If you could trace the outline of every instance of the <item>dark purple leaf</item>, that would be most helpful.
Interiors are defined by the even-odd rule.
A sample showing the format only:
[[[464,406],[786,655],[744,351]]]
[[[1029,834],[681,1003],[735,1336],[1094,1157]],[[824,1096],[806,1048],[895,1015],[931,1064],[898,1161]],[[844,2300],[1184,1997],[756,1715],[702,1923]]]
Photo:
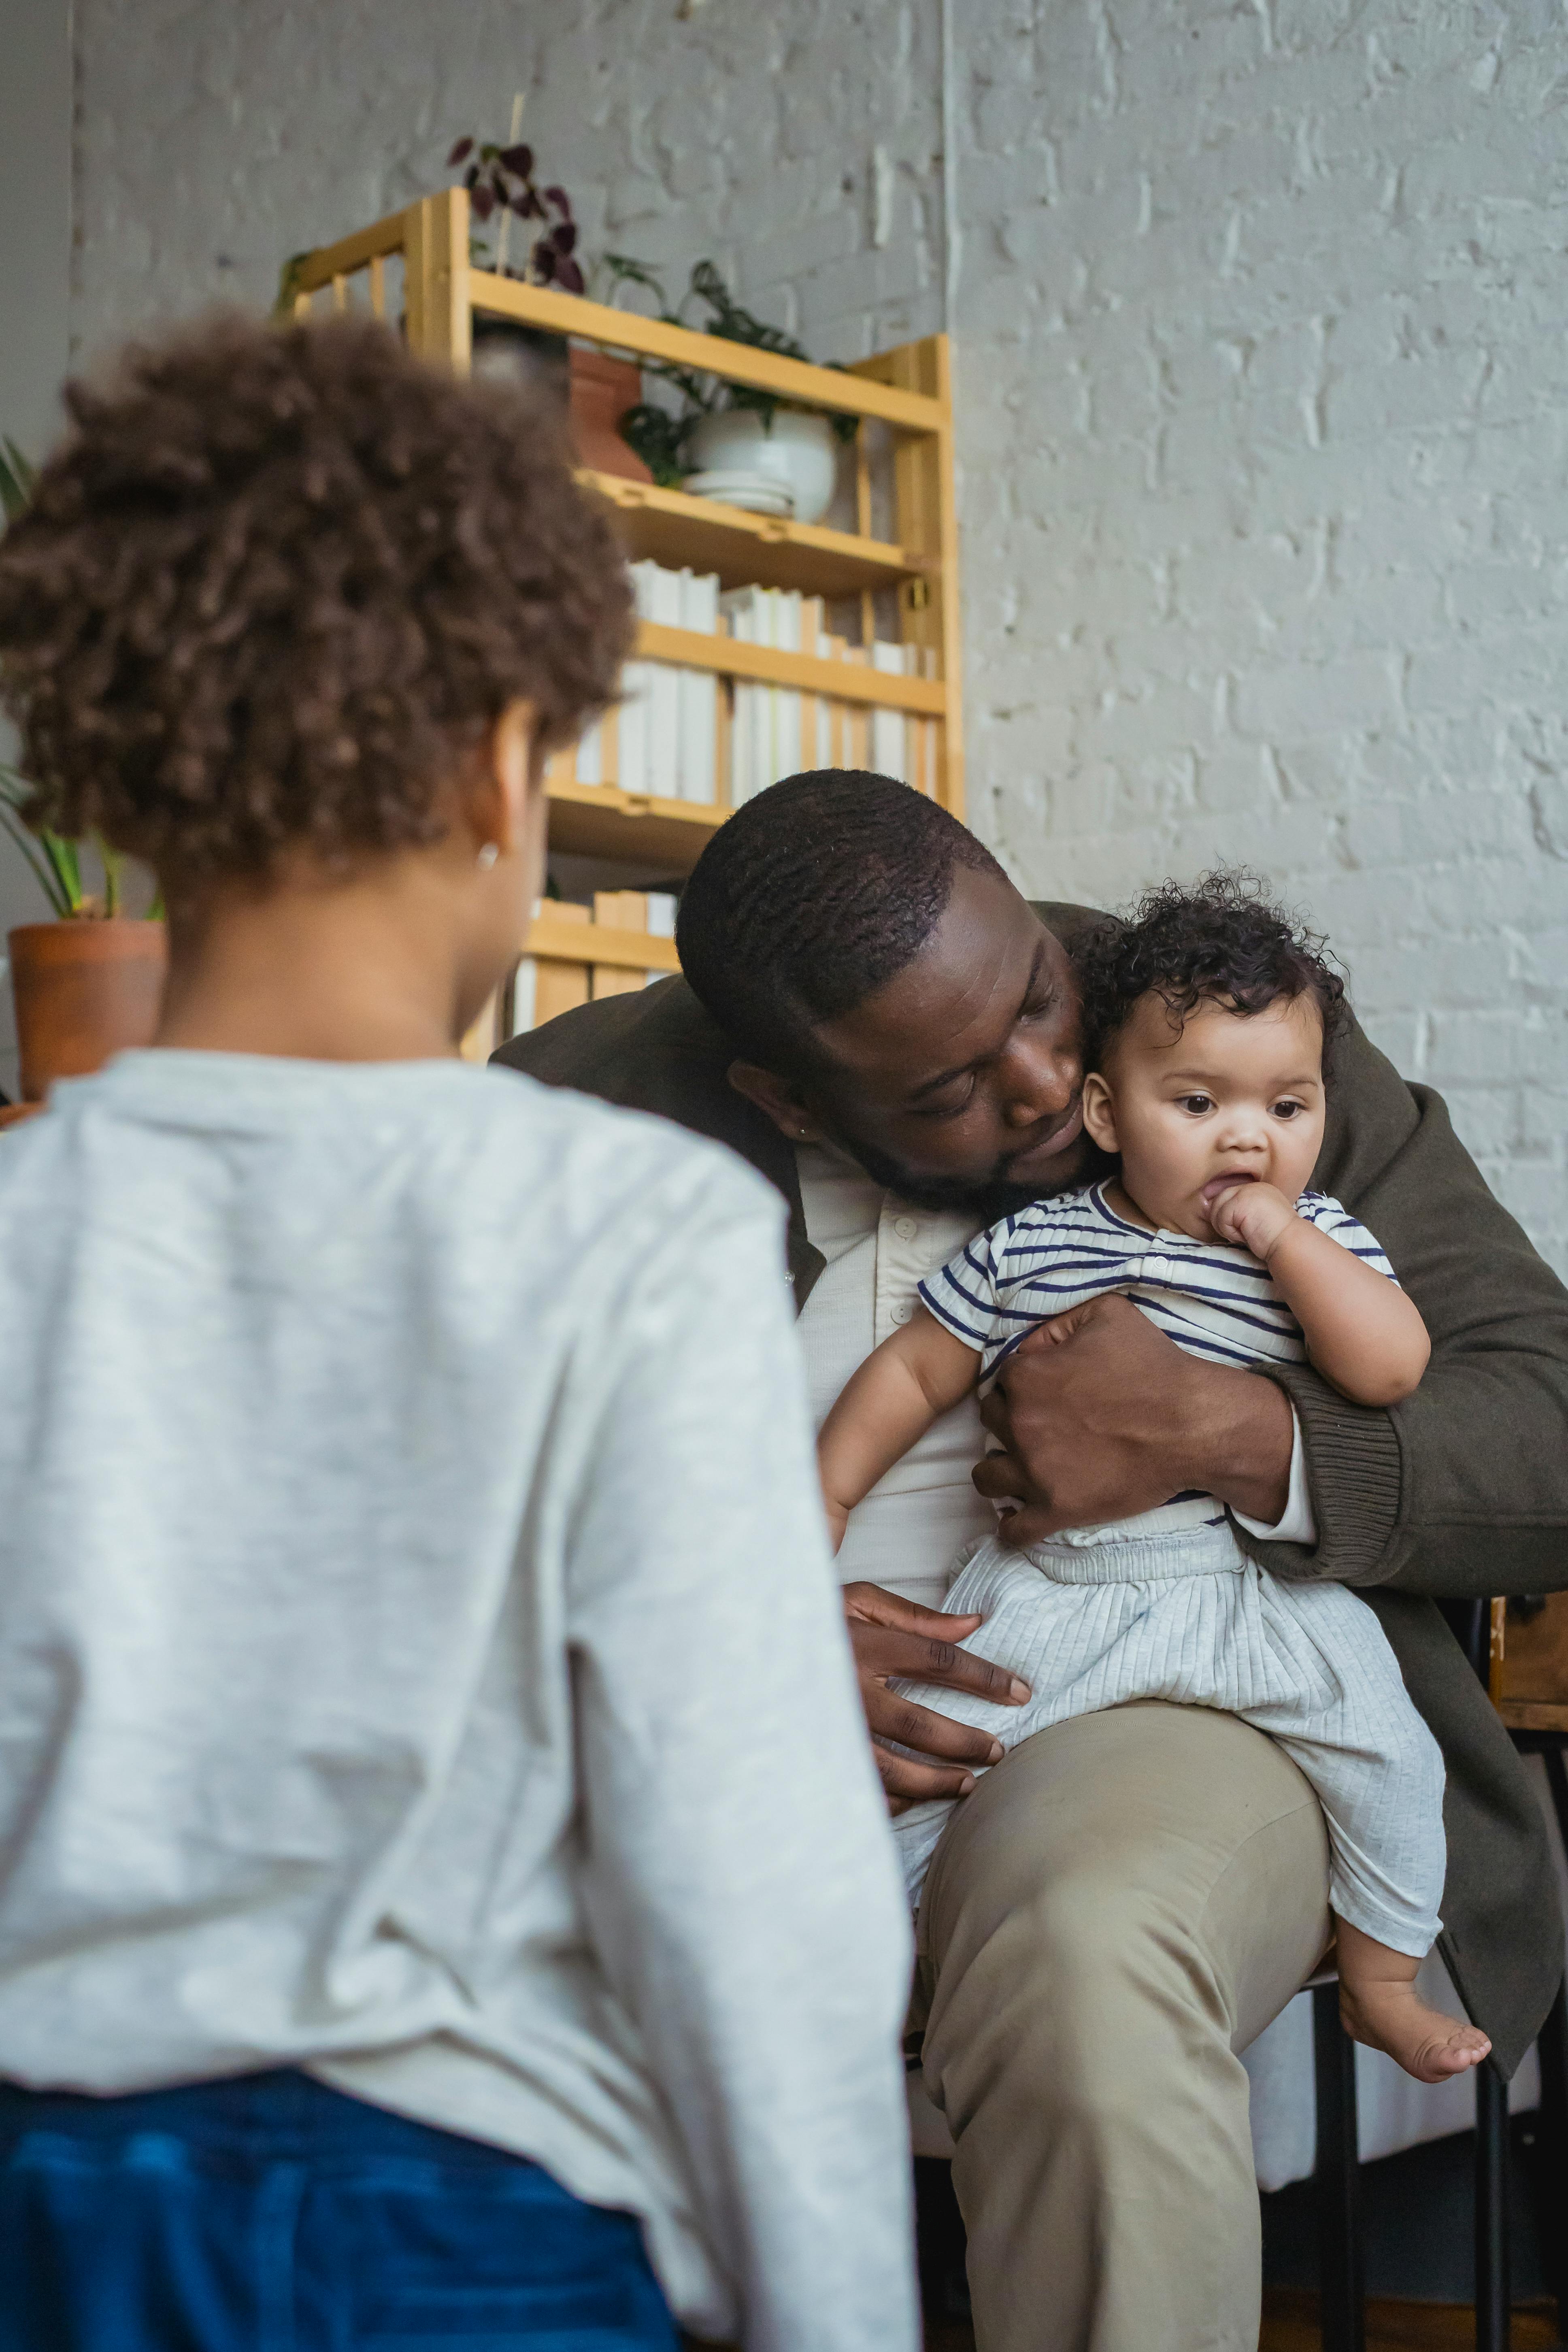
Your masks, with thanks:
[[[471,191],[477,184],[479,174],[479,165],[470,163],[464,175],[463,184]]]
[[[510,200],[510,209],[521,217],[526,218],[530,215],[531,206],[527,193],[523,192],[513,195]]]
[[[531,176],[533,166],[533,155],[531,148],[525,143],[518,143],[500,151],[500,161],[516,176],[526,179]]]
[[[543,193],[547,202],[553,205],[560,213],[563,220],[570,220],[572,216],[572,206],[564,190],[557,184],[546,188]]]
[[[496,202],[503,207],[509,204],[510,193],[507,178],[499,167],[492,170],[490,177],[490,184]]]
[[[547,286],[552,282],[556,275],[556,254],[548,240],[541,239],[533,249],[532,263],[540,283]]]
[[[471,137],[462,137],[455,143],[447,159],[448,169],[462,162],[472,151],[474,142]]]
[[[475,188],[471,198],[473,210],[478,218],[482,221],[488,220],[495,208],[495,200],[489,189],[482,186]]]
[[[563,257],[573,252],[576,241],[577,232],[575,225],[569,220],[555,226],[551,233],[552,242],[557,252]]]
[[[527,192],[522,210],[522,217],[536,217],[542,219],[546,217],[543,206],[535,192],[531,187]]]
[[[565,291],[581,296],[585,291],[585,282],[580,268],[574,259],[566,258],[559,262],[556,272],[559,282]]]

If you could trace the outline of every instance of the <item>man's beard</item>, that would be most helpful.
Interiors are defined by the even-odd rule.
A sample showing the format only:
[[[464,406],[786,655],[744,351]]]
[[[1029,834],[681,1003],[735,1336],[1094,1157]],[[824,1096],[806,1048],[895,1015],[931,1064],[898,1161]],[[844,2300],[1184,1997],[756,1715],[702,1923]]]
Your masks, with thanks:
[[[920,1174],[905,1167],[897,1158],[857,1138],[841,1134],[833,1139],[879,1184],[917,1208],[971,1214],[983,1225],[990,1225],[1039,1201],[1082,1186],[1114,1170],[1118,1160],[1100,1150],[1086,1134],[1060,1155],[1059,1172],[1054,1171],[1050,1179],[1022,1183],[1007,1179],[1007,1158],[1000,1159],[983,1180],[949,1179]]]

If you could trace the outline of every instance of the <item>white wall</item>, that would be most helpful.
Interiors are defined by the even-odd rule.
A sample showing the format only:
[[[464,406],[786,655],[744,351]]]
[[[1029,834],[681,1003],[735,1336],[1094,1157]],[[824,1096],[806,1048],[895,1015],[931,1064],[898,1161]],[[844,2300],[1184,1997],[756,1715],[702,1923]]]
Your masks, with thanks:
[[[1562,709],[1568,529],[1563,416],[1568,25],[1549,0],[953,0],[961,446],[967,563],[972,815],[1027,885],[1117,901],[1146,879],[1222,857],[1257,864],[1332,934],[1371,1028],[1409,1071],[1444,1087],[1471,1147],[1540,1244],[1568,1268],[1568,722]],[[525,131],[577,197],[590,244],[682,262],[710,252],[825,358],[926,332],[943,320],[941,0],[471,0],[460,9],[387,0],[79,0],[78,332],[89,345],[217,296],[264,300],[284,254],[372,217],[433,183],[459,129],[500,127],[514,87],[529,90]]]

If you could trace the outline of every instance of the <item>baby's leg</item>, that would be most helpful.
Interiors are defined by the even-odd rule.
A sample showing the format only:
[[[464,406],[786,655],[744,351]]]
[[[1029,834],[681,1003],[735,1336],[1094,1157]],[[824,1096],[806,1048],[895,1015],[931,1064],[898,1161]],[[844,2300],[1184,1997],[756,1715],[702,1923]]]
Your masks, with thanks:
[[[1426,2004],[1415,1989],[1418,1962],[1436,1940],[1446,1861],[1442,1811],[1445,1777],[1441,1751],[1410,1699],[1388,1643],[1365,1603],[1338,1585],[1286,1586],[1263,1577],[1258,1596],[1276,1664],[1296,1685],[1239,1713],[1275,1737],[1302,1769],[1323,1806],[1331,1840],[1331,1906],[1338,1924],[1342,2020],[1352,2037],[1384,2051],[1418,2079],[1436,2083],[1479,2063],[1490,2046],[1484,2033]]]
[[[1490,2051],[1490,2040],[1478,2029],[1456,2020],[1425,2002],[1415,1990],[1419,1959],[1381,1943],[1345,1920],[1336,1917],[1342,2021],[1352,2039],[1385,2052],[1417,2080],[1436,2084],[1479,2064]]]

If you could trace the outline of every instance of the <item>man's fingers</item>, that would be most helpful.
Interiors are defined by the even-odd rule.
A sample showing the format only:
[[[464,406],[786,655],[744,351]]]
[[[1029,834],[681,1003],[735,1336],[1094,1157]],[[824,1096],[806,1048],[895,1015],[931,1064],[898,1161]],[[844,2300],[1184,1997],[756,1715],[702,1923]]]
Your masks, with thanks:
[[[977,1616],[959,1618],[910,1601],[867,1581],[857,1581],[843,1587],[843,1604],[852,1628],[857,1624],[875,1625],[923,1635],[951,1636],[956,1627],[961,1634],[973,1630],[981,1621]]]
[[[1028,1686],[1005,1668],[958,1646],[952,1639],[919,1636],[880,1628],[852,1629],[853,1648],[863,1685],[894,1676],[943,1685],[1004,1705],[1018,1704],[1029,1696]],[[974,1630],[976,1620],[947,1618],[939,1621],[945,1628],[962,1633]],[[869,1711],[873,1700],[868,1691],[866,1704]]]
[[[938,1799],[958,1798],[969,1795],[975,1785],[974,1773],[963,1768],[928,1766],[893,1754],[873,1742],[873,1756],[894,1815],[907,1810],[914,1803]]]
[[[989,1730],[959,1722],[905,1696],[890,1692],[883,1685],[875,1684],[863,1689],[862,1695],[868,1727],[875,1739],[893,1742],[919,1752],[921,1757],[983,1765],[999,1760],[1003,1751],[999,1741]]]

